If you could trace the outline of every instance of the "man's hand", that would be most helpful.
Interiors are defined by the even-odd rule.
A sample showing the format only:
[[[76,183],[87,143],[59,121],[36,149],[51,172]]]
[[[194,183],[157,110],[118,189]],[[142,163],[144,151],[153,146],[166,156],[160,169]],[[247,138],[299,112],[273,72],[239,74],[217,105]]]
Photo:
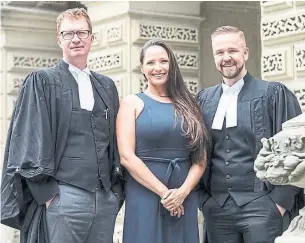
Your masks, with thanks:
[[[45,201],[46,208],[48,208],[50,204],[55,197],[56,196],[53,197],[49,200],[46,202]]]
[[[283,217],[286,211],[286,209],[277,204],[276,205],[279,211],[282,216]]]

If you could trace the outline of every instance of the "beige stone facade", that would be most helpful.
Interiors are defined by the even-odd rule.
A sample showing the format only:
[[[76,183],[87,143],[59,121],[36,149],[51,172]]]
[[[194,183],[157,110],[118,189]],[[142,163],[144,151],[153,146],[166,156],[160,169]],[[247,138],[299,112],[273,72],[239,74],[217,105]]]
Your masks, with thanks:
[[[305,31],[305,7],[304,2],[281,1],[271,2],[226,2],[184,1],[170,2],[162,1],[154,2],[102,1],[66,2],[62,1],[30,2],[19,2],[9,1],[1,3],[1,58],[0,69],[1,73],[0,88],[0,155],[2,159],[6,135],[10,117],[19,87],[23,79],[32,71],[41,68],[53,66],[61,57],[61,51],[55,42],[56,36],[55,20],[59,12],[73,6],[85,5],[93,23],[93,30],[95,37],[88,63],[90,69],[104,74],[112,78],[115,82],[121,97],[131,93],[136,93],[145,89],[146,85],[140,71],[139,60],[140,47],[148,40],[154,38],[161,38],[170,43],[174,50],[185,81],[191,92],[195,94],[202,88],[216,84],[221,79],[214,66],[211,46],[210,35],[215,28],[221,25],[235,25],[244,31],[250,51],[250,59],[247,64],[248,69],[252,75],[270,80],[277,80],[283,82],[293,89],[305,110],[305,80],[305,49],[304,45]],[[11,243],[15,232],[0,225],[1,243]],[[114,238],[115,243],[121,242],[123,212],[120,212]]]

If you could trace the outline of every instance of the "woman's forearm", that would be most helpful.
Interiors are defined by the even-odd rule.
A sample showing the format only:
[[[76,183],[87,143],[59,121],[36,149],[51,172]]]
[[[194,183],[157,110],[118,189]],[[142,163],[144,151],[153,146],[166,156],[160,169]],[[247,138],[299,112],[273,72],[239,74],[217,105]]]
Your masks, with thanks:
[[[139,159],[136,155],[132,155],[127,157],[122,157],[121,155],[121,161],[122,165],[126,168],[133,178],[139,183],[147,188],[161,197],[163,196],[163,195],[168,189],[149,169],[143,162],[141,159]]]
[[[201,163],[199,164],[193,164],[190,169],[188,173],[187,177],[183,184],[182,184],[180,188],[185,191],[188,194],[196,187],[199,182],[199,181],[205,170],[206,166],[206,164],[205,163]]]

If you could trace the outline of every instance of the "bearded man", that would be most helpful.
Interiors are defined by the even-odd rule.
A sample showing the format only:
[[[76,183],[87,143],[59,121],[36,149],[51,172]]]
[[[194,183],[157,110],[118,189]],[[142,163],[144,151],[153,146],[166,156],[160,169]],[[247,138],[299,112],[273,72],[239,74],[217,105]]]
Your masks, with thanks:
[[[282,123],[300,114],[301,110],[298,101],[292,92],[279,82],[270,82],[254,79],[246,69],[246,62],[249,56],[249,51],[247,47],[244,33],[234,26],[223,26],[216,29],[211,37],[214,58],[217,70],[222,74],[222,81],[217,85],[200,91],[197,97],[203,116],[212,139],[212,148],[209,154],[208,168],[203,176],[202,191],[202,208],[207,230],[208,241],[214,243],[273,243],[276,237],[282,234],[303,203],[302,189],[291,186],[275,186],[257,179],[254,169],[254,161],[262,146],[261,139],[271,137],[280,131]]]

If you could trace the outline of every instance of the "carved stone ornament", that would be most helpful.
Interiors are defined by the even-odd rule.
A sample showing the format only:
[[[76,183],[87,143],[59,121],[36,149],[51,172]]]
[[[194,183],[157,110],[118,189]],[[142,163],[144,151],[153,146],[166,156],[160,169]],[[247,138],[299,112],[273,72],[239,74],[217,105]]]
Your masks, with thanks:
[[[24,80],[24,78],[14,78],[13,81],[12,90],[10,90],[8,94],[10,95],[17,96],[19,94],[20,88]]]
[[[89,59],[88,64],[89,69],[95,71],[100,71],[107,70],[111,69],[118,68],[122,67],[122,52],[118,52],[114,53],[104,54],[98,57],[93,58]]]
[[[175,55],[178,64],[180,68],[194,69],[198,69],[199,57],[197,53],[192,53],[180,52],[176,52]]]
[[[107,39],[108,43],[118,41],[122,39],[122,25],[118,25],[114,26],[109,26],[107,29]]]
[[[305,32],[305,13],[300,13],[300,14],[286,17],[288,16],[283,15],[283,18],[275,20],[274,19],[270,19],[263,21],[261,25],[262,37],[264,39],[276,38],[287,35],[293,35],[303,33]]]
[[[269,80],[276,80],[291,79],[293,76],[293,62],[291,61],[293,57],[292,48],[288,47],[284,47],[280,49],[276,49],[269,51],[263,52],[262,59],[262,73],[263,77],[268,79]]]
[[[54,57],[39,57],[21,56],[14,56],[13,59],[13,67],[16,68],[31,68],[35,69],[42,68],[47,68],[55,66],[58,62],[59,62],[60,58]]]
[[[292,92],[294,93],[298,100],[302,110],[305,111],[305,88],[302,88],[298,89],[293,89]]]
[[[263,62],[262,70],[264,74],[269,73],[282,73],[284,70],[285,65],[283,65],[285,60],[285,56],[283,52],[278,52],[268,55],[264,55],[263,58],[262,62]]]
[[[301,188],[305,188],[305,113],[288,121],[283,124],[283,130],[274,136],[268,139],[264,138],[262,139],[263,147],[260,151],[254,163],[254,169],[258,178],[262,180],[266,180],[276,185],[293,185]],[[276,238],[275,243],[304,243],[305,235],[305,208],[302,208],[299,213],[300,215],[294,218],[287,231],[284,232],[282,236]]]
[[[295,52],[295,56],[296,70],[299,71],[304,71],[305,69],[305,46],[301,46],[303,47],[296,47]]]
[[[185,80],[184,78],[184,81],[187,87],[191,94],[195,96],[196,94],[197,96],[199,85],[199,83],[197,79],[190,79],[186,78]]]
[[[140,27],[140,36],[141,38],[150,39],[157,38],[165,40],[184,42],[186,42],[197,43],[199,39],[198,30],[197,28],[183,27],[167,26],[154,24],[140,24],[139,29]]]

